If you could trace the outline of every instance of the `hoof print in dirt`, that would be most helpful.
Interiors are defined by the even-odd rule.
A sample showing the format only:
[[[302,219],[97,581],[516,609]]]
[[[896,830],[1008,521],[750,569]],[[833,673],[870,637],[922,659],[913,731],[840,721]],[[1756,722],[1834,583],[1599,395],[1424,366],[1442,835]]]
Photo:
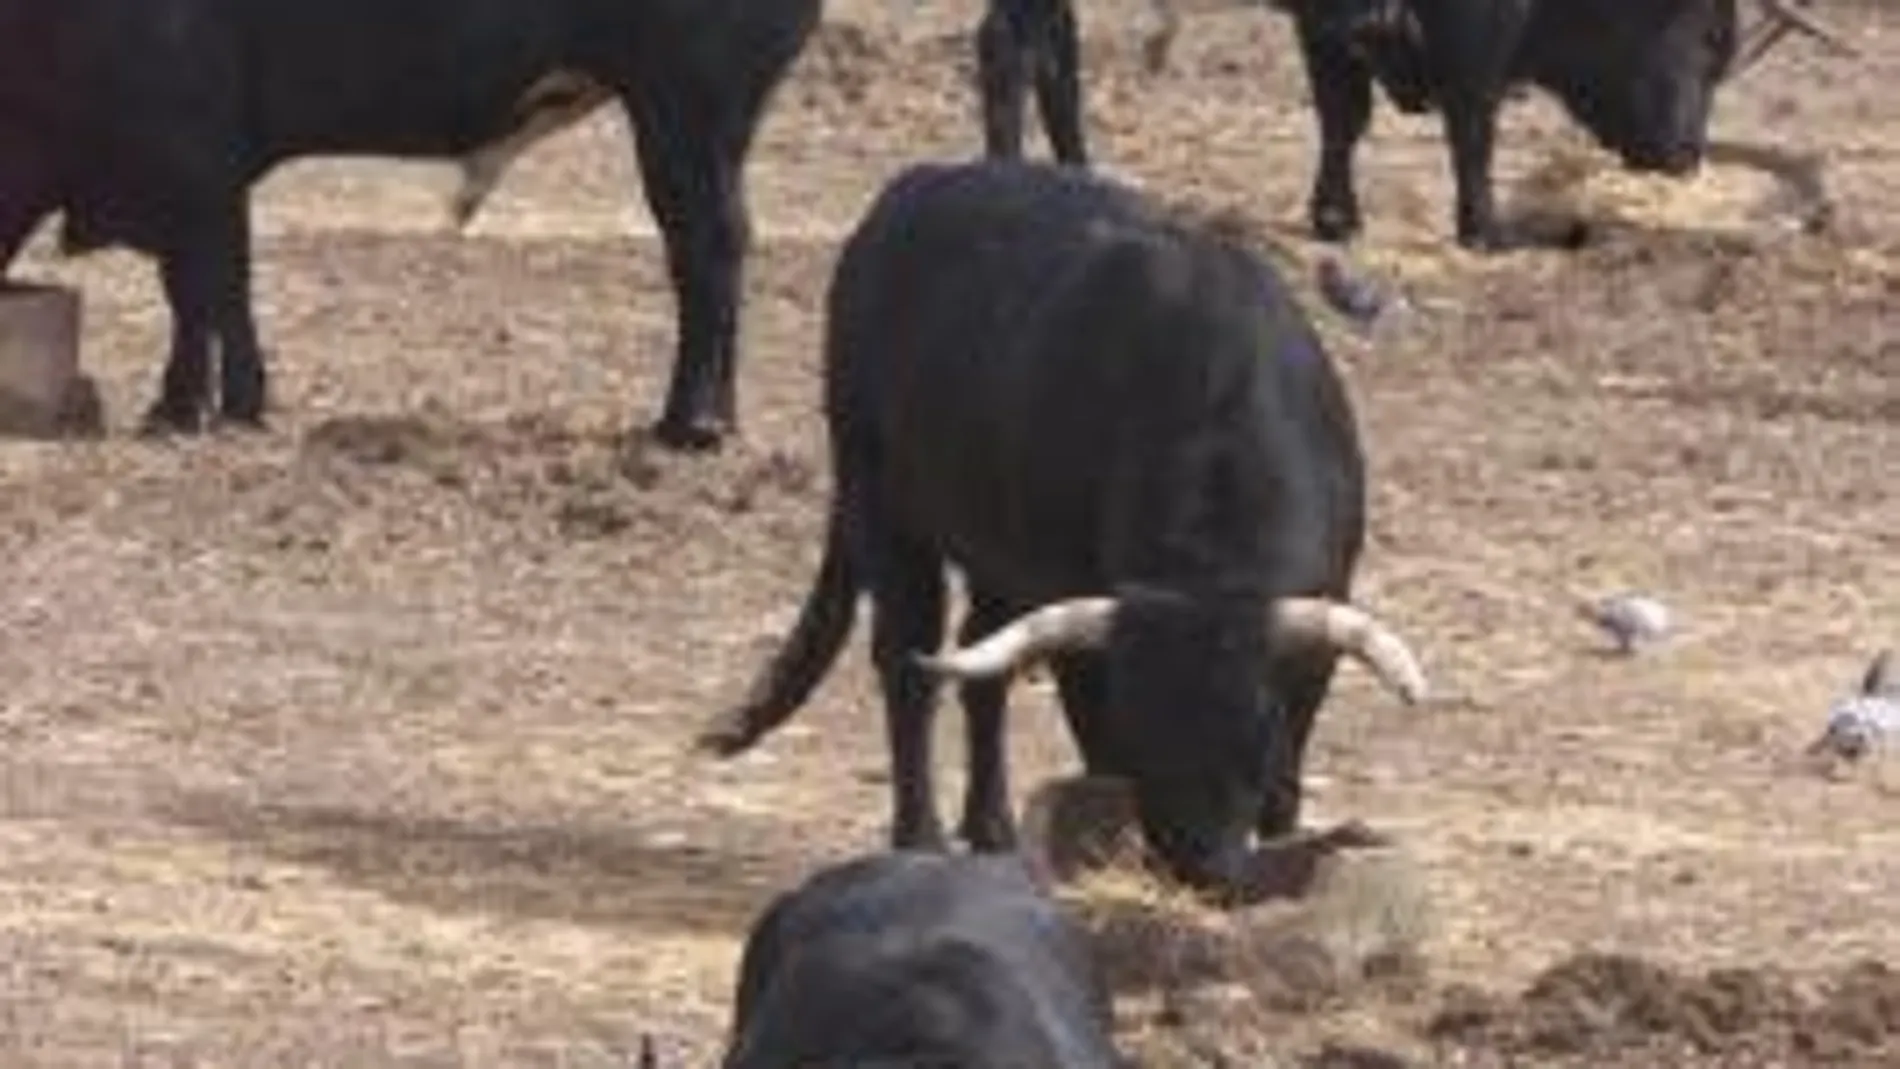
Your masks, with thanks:
[[[1350,992],[1367,981],[1421,975],[1431,924],[1428,898],[1418,867],[1398,845],[1357,821],[1261,845],[1258,856],[1273,880],[1288,889],[1285,897],[1238,909],[1218,909],[1184,889],[1163,883],[1143,868],[1132,799],[1119,780],[1082,777],[1046,784],[1033,793],[1024,813],[1024,839],[1031,866],[1072,904],[1093,936],[1111,987],[1123,991],[1237,984],[1268,1005],[1302,1007]]]

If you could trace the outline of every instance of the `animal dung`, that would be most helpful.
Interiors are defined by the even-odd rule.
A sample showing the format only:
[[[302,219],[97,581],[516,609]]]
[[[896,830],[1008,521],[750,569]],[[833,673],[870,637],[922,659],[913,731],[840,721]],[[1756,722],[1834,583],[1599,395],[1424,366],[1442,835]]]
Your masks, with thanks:
[[[1511,195],[1512,212],[1533,217],[1557,216],[1610,219],[1682,229],[1735,232],[1759,231],[1765,223],[1779,222],[1810,231],[1825,226],[1832,213],[1819,158],[1761,145],[1713,140],[1707,147],[1704,166],[1688,177],[1636,173],[1619,165],[1614,158],[1588,144],[1573,141],[1559,146],[1517,184]]]
[[[1080,777],[1046,784],[1036,791],[1024,815],[1025,841],[1047,872],[1056,874],[1056,894],[1070,905],[1091,935],[1111,987],[1123,992],[1238,985],[1254,998],[1277,1004],[1300,1004],[1341,994],[1374,977],[1418,972],[1433,923],[1423,876],[1410,854],[1393,844],[1359,845],[1375,838],[1346,826],[1328,831],[1302,833],[1260,848],[1291,872],[1310,874],[1296,895],[1233,911],[1216,908],[1142,869],[1130,791],[1117,780]]]
[[[79,292],[64,287],[0,282],[0,434],[25,437],[54,437],[71,433],[97,433],[103,426],[103,410],[95,384],[78,370],[82,304]]]

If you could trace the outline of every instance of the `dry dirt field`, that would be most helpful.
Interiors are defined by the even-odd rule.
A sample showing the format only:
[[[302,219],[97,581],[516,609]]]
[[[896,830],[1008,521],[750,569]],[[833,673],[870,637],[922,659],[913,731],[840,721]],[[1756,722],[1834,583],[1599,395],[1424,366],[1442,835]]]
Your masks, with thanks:
[[[881,182],[909,159],[969,155],[979,147],[962,0],[898,28],[881,0],[837,3],[763,129],[750,176],[758,234],[744,322],[743,443],[716,457],[678,459],[622,433],[655,415],[672,345],[671,302],[618,117],[603,115],[525,158],[468,236],[447,230],[446,167],[363,162],[299,164],[260,189],[258,295],[279,408],[270,434],[158,443],[130,434],[155,389],[168,322],[150,270],[126,253],[61,262],[43,233],[18,273],[84,287],[86,366],[103,388],[112,429],[100,442],[0,445],[0,1065],[624,1066],[647,1031],[673,1066],[713,1063],[742,932],[768,896],[816,864],[881,845],[886,811],[881,731],[859,634],[841,669],[789,730],[729,765],[687,752],[698,721],[734,698],[796,607],[814,562],[826,481],[815,372],[821,298],[837,239]],[[1374,524],[1360,592],[1412,633],[1448,704],[1407,714],[1355,669],[1343,670],[1310,755],[1313,821],[1358,816],[1401,837],[1424,863],[1441,917],[1428,983],[1286,1013],[1257,1007],[1221,1028],[1234,1066],[1875,1064],[1900,1052],[1900,911],[1900,805],[1878,763],[1824,778],[1796,758],[1878,645],[1900,641],[1900,101],[1900,14],[1843,3],[1826,9],[1868,52],[1851,67],[1797,41],[1719,98],[1718,134],[1824,153],[1839,212],[1820,235],[1635,212],[1584,251],[1474,259],[1450,249],[1450,188],[1436,124],[1381,112],[1361,168],[1371,233],[1361,255],[1408,286],[1417,314],[1368,342],[1319,309],[1353,386],[1372,461]],[[1138,71],[1130,6],[1083,0],[1093,145],[1106,168],[1237,215],[1310,261],[1302,226],[1313,136],[1287,26],[1257,9],[1195,16],[1167,74]],[[1627,586],[1659,593],[1683,618],[1680,639],[1654,657],[1607,658],[1569,599]],[[1018,791],[1075,761],[1047,695],[1029,690],[1012,725]],[[1500,164],[1504,189],[1577,136],[1541,102],[1511,112]],[[960,789],[960,717],[942,717],[947,792]],[[1166,1046],[1132,1001],[1129,1034]]]

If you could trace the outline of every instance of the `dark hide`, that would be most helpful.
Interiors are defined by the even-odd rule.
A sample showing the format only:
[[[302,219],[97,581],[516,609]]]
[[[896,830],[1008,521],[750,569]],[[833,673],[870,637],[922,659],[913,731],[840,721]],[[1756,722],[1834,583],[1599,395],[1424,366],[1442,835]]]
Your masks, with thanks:
[[[218,356],[221,416],[242,423],[260,423],[266,404],[265,368],[252,313],[248,189],[276,165],[296,157],[331,154],[450,159],[494,140],[518,122],[517,107],[539,80],[561,69],[588,76],[616,93],[633,122],[647,199],[663,232],[679,313],[677,362],[658,433],[669,445],[710,445],[734,425],[737,310],[749,227],[742,187],[743,162],[763,108],[818,19],[817,0],[61,0],[0,0],[0,270],[44,215],[65,212],[64,246],[75,251],[120,244],[156,256],[173,318],[172,351],[149,423],[160,428],[196,429],[210,402],[212,354]]]
[[[894,853],[849,861],[821,871],[774,901],[754,926],[742,955],[729,1045],[721,1069],[812,1069],[822,1066],[904,1069],[1118,1069],[1126,1064],[1111,1044],[1111,1003],[1086,934],[1032,884],[1020,860],[1012,856]]]
[[[1090,772],[1133,780],[1146,836],[1180,879],[1243,894],[1249,831],[1277,837],[1296,828],[1304,746],[1335,669],[1336,651],[1282,642],[1262,612],[1268,599],[1292,594],[1346,600],[1366,521],[1363,460],[1347,395],[1310,324],[1273,271],[1249,252],[1171,221],[1136,193],[1071,168],[996,161],[909,169],[889,184],[846,244],[829,293],[825,399],[836,488],[821,571],[792,636],[741,707],[715,722],[702,741],[723,754],[741,751],[793,714],[837,657],[862,589],[874,600],[872,652],[883,687],[894,770],[893,842],[900,847],[942,847],[929,748],[937,682],[914,660],[944,639],[946,564],[963,570],[970,606],[958,642],[986,636],[1022,613],[1061,599],[1116,594],[1120,607],[1106,645],[1054,659],[1065,714]],[[1003,740],[1006,679],[964,683],[970,769],[960,832],[978,849],[1007,849],[1014,841]]]
[[[1354,149],[1370,123],[1375,80],[1402,110],[1442,112],[1457,186],[1457,238],[1469,248],[1502,248],[1520,242],[1496,218],[1490,179],[1494,135],[1499,107],[1517,86],[1533,85],[1550,91],[1583,127],[1634,170],[1685,174],[1703,159],[1713,96],[1736,53],[1736,0],[1284,0],[1282,6],[1294,16],[1318,119],[1320,159],[1310,204],[1311,224],[1319,238],[1335,241],[1351,238],[1362,226],[1353,180]]]
[[[1019,158],[1022,154],[1025,96],[1033,83],[1037,105],[1056,161],[1082,167],[1088,164],[1083,127],[1080,83],[1078,31],[1071,0],[990,0],[977,32],[977,51],[986,153],[993,158]]]

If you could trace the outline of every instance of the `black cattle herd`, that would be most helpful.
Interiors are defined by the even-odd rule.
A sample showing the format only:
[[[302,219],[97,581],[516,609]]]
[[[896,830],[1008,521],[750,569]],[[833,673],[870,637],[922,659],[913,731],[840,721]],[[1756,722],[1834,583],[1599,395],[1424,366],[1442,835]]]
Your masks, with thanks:
[[[1352,576],[1367,524],[1364,464],[1348,393],[1291,292],[1261,258],[1088,171],[1075,16],[1067,0],[992,0],[975,35],[985,159],[912,163],[890,180],[844,243],[826,300],[822,413],[829,433],[833,490],[822,560],[794,629],[743,701],[703,726],[700,746],[723,756],[746,750],[795,713],[837,658],[866,594],[893,769],[890,851],[824,869],[768,907],[744,947],[725,1069],[850,1066],[1088,1069],[1128,1064],[1111,1044],[1109,1002],[1085,938],[1017,859],[1003,727],[1011,674],[1046,661],[1087,771],[1129,783],[1141,830],[1161,872],[1225,905],[1253,903],[1277,891],[1259,851],[1298,828],[1303,751],[1341,653],[1362,662],[1407,704],[1426,696],[1425,675],[1397,629],[1352,604]],[[630,117],[645,194],[661,230],[677,309],[677,356],[655,437],[673,449],[709,449],[736,429],[737,320],[749,231],[744,166],[760,117],[821,18],[816,0],[0,0],[0,267],[55,212],[65,252],[125,246],[155,258],[172,316],[170,351],[147,431],[192,432],[211,419],[261,426],[267,378],[251,305],[249,187],[282,161],[319,154],[460,159],[465,179],[453,210],[466,223],[511,161],[537,140],[616,100]],[[1629,167],[1681,174],[1700,165],[1715,89],[1792,26],[1843,46],[1786,0],[1745,29],[1731,0],[1261,0],[1294,18],[1317,117],[1319,147],[1309,221],[1319,239],[1347,240],[1360,228],[1352,161],[1378,86],[1400,109],[1441,113],[1456,180],[1456,238],[1475,249],[1520,243],[1493,211],[1489,172],[1498,108],[1517,86],[1540,86]],[[968,730],[968,780],[958,832],[972,852],[951,854],[934,800],[930,724],[942,682],[957,684]],[[1058,163],[1021,162],[1023,100],[1032,88]],[[946,566],[965,574],[968,608],[945,652]]]

